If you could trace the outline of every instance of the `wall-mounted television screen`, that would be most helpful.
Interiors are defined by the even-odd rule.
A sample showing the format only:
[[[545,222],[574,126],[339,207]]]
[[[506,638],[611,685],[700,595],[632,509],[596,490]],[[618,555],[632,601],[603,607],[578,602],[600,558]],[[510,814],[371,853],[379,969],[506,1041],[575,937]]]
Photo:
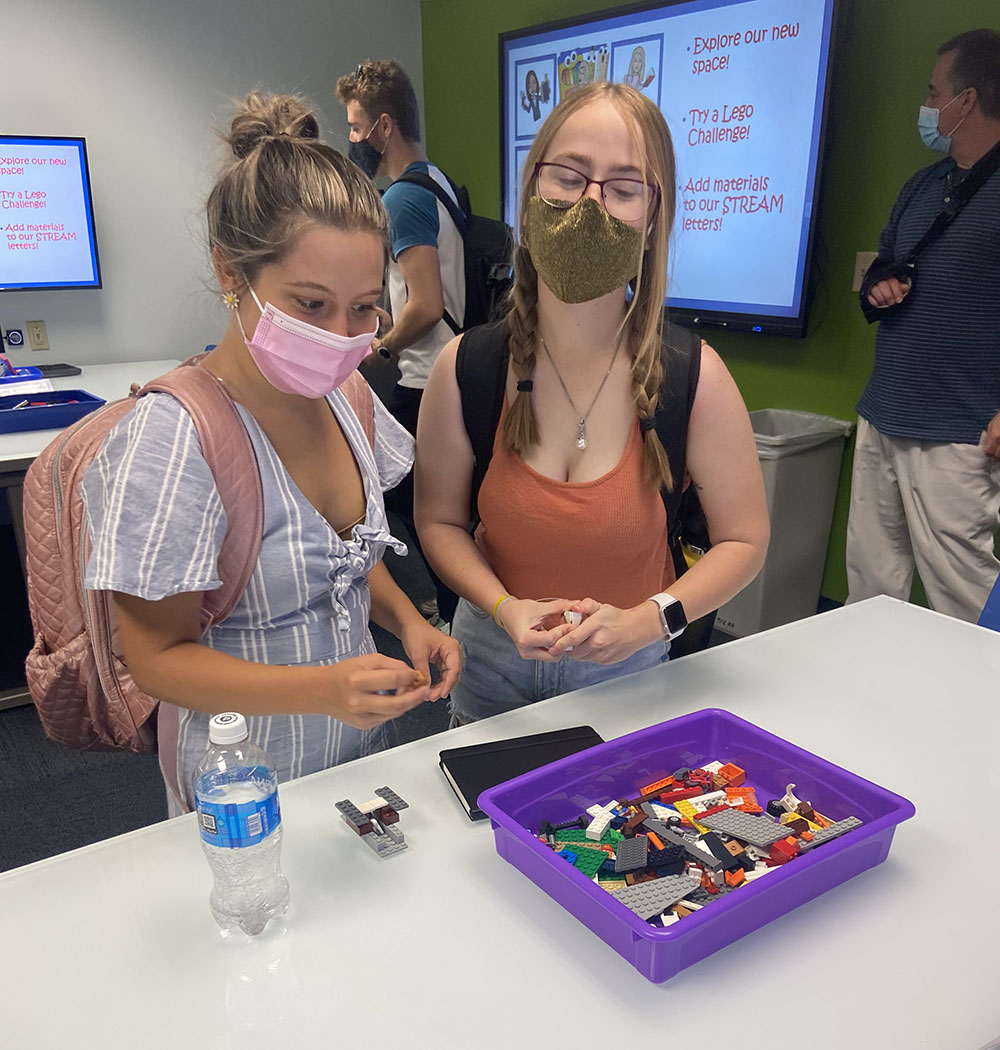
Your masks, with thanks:
[[[81,138],[0,135],[0,291],[44,290],[58,288],[100,288],[101,282],[85,140]]]
[[[677,162],[677,210],[673,233],[667,301],[673,318],[688,325],[793,335],[804,334],[808,278],[818,194],[836,0],[691,0],[684,2],[642,4],[510,32],[500,36],[501,106],[501,193],[504,218],[514,226],[524,162],[537,129],[559,101],[576,86],[598,80],[625,82],[643,93],[661,109],[670,129]]]

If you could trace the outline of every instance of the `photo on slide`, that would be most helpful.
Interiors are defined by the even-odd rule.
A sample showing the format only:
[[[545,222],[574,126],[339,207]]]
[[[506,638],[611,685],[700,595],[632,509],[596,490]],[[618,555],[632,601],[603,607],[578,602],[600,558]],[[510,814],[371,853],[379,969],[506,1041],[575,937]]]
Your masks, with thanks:
[[[555,55],[549,54],[536,56],[517,62],[515,69],[515,80],[514,89],[517,93],[517,119],[516,138],[521,139],[534,137],[541,123],[554,106]]]
[[[663,46],[663,36],[657,36],[614,42],[612,50],[612,80],[632,86],[643,93],[659,106],[660,102],[660,93]]]
[[[558,57],[558,101],[574,88],[597,81],[607,81],[609,69],[609,48],[607,44],[589,44],[560,53]]]

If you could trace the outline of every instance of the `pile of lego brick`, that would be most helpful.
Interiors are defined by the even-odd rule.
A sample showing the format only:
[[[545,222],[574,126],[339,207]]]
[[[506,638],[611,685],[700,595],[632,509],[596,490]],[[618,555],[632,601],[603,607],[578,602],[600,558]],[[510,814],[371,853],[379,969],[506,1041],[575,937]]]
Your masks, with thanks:
[[[790,783],[783,798],[767,801],[766,813],[757,800],[754,788],[746,784],[746,771],[732,763],[712,762],[695,769],[683,768],[652,784],[639,788],[639,797],[592,806],[576,820],[556,825],[544,821],[538,837],[567,861],[652,925],[668,926],[805,853],[862,825],[854,815],[835,822],[816,812],[811,803],[796,798]]]

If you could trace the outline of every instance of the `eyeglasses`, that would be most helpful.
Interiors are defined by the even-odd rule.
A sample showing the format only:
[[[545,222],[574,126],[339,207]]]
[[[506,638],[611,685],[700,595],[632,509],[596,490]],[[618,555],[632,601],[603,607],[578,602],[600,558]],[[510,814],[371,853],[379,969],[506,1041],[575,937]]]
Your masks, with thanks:
[[[556,208],[567,209],[579,201],[592,183],[600,188],[603,205],[610,215],[624,222],[634,222],[645,218],[659,199],[660,191],[658,186],[635,179],[618,177],[602,180],[592,179],[570,166],[549,162],[537,162],[534,171],[538,195],[547,203]]]

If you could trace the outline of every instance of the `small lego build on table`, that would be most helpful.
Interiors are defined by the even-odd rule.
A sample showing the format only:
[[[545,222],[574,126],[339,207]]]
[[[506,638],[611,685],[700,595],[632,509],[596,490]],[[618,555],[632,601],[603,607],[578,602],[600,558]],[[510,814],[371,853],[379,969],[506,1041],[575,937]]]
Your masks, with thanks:
[[[346,822],[378,856],[387,856],[408,848],[403,833],[395,826],[400,820],[399,811],[408,807],[408,803],[388,787],[375,788],[375,797],[359,806],[346,799],[335,804]]]

